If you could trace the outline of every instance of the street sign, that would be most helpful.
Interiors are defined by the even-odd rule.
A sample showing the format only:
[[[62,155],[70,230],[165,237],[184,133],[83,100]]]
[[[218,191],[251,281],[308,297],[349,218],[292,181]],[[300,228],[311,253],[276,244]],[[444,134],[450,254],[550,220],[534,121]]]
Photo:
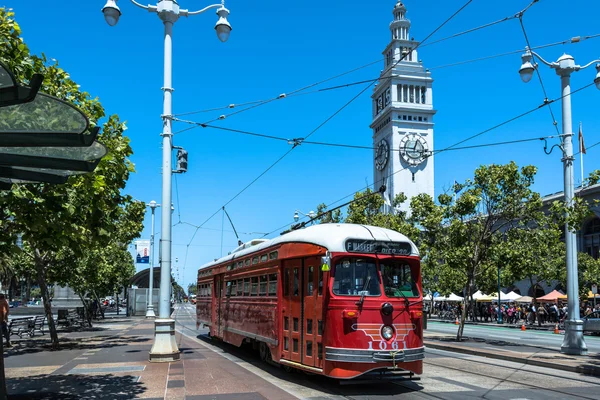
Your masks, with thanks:
[[[591,286],[591,290],[594,295],[598,294],[597,293],[597,288],[598,290],[597,284],[594,284]]]

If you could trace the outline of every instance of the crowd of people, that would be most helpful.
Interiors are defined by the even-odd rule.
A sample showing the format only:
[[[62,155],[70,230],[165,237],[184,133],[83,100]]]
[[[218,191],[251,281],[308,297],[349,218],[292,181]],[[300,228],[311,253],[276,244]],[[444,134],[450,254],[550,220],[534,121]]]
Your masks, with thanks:
[[[498,320],[498,313],[501,312],[503,321],[510,324],[526,324],[531,325],[536,324],[541,325],[547,323],[557,323],[562,324],[568,316],[568,308],[566,303],[560,302],[537,303],[531,302],[530,304],[524,303],[509,302],[500,304],[500,311],[497,303],[489,302],[473,302],[468,306],[467,313],[467,319],[476,322],[494,322]],[[450,316],[454,318],[461,318],[463,304],[455,302],[434,302],[433,307],[432,314],[440,316]],[[580,315],[583,317],[588,315],[595,311],[600,311],[600,303],[594,306],[592,303],[585,301],[580,303]]]

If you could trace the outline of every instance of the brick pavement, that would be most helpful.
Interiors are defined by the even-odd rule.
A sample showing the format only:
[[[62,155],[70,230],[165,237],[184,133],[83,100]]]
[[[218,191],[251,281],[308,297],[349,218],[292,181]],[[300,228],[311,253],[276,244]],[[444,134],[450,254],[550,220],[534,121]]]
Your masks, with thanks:
[[[178,346],[182,353],[181,361],[172,363],[148,363],[148,353],[153,343],[153,322],[138,318],[116,318],[96,323],[94,329],[60,333],[61,351],[50,351],[49,335],[14,341],[14,348],[5,350],[5,363],[9,400],[26,399],[131,399],[135,398],[158,399],[214,400],[275,400],[294,399],[295,397],[211,350],[200,342],[177,333]]]

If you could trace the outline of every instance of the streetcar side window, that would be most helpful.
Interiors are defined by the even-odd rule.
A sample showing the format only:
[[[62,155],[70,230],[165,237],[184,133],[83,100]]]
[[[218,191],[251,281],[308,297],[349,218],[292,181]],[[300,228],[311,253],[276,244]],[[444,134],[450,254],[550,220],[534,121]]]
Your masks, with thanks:
[[[259,294],[261,296],[266,296],[267,292],[267,275],[262,275],[261,277],[260,275]]]
[[[251,285],[251,296],[257,296],[258,292],[258,277],[252,277],[251,280],[252,284]]]
[[[284,273],[283,290],[283,295],[285,296],[289,296],[289,289],[290,275],[290,271],[289,269],[285,269]]]
[[[241,279],[240,278],[237,282],[237,296],[242,296],[243,294],[243,280]]]
[[[210,283],[207,285],[208,291],[208,295],[209,297],[212,296],[212,283]]]
[[[232,284],[232,282],[231,281],[227,281],[226,284],[226,296],[229,297],[231,296]]]
[[[294,268],[294,272],[293,291],[293,296],[298,296],[299,294],[299,270],[298,268]]]
[[[318,268],[318,296],[322,296],[323,292],[323,272],[321,268]]]
[[[410,265],[400,262],[387,261],[381,263],[381,270],[386,297],[419,297],[419,292],[412,275],[412,271]]]
[[[277,294],[277,288],[278,278],[277,274],[270,274],[269,276],[268,289],[268,295],[271,296],[276,296]]]
[[[231,280],[230,285],[231,283],[230,288],[229,294],[233,297],[237,295],[236,282],[237,281],[232,281]]]
[[[336,263],[334,276],[333,293],[337,295],[356,296],[380,296],[381,292],[379,276],[375,262],[371,260],[363,258],[346,258]]]
[[[249,296],[250,294],[250,278],[245,278],[244,280],[244,284],[243,295],[245,296]]]
[[[308,296],[312,296],[313,294],[314,284],[313,279],[314,281],[314,267],[309,265],[307,275],[307,291],[305,295]]]

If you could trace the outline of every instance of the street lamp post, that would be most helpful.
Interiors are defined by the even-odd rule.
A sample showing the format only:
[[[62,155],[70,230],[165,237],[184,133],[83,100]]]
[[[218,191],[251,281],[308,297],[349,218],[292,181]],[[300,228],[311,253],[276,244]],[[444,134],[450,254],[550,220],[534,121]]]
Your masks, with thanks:
[[[316,215],[316,213],[315,212],[311,210],[308,214],[303,213],[298,210],[296,210],[293,217],[295,222],[297,222],[299,219],[299,214],[301,214],[308,217],[312,220]]]
[[[171,204],[172,193],[172,161],[171,154],[173,146],[172,141],[172,41],[173,24],[182,16],[191,16],[201,14],[210,9],[217,8],[218,21],[215,28],[219,40],[225,42],[229,36],[231,27],[227,20],[229,12],[224,6],[224,1],[220,4],[214,4],[197,11],[190,11],[180,8],[176,0],[161,0],[155,5],[145,6],[133,0],[129,0],[136,6],[157,14],[164,24],[164,72],[163,99],[163,130],[161,135],[163,139],[162,164],[162,204],[166,205]],[[180,356],[175,337],[175,321],[170,319],[171,223],[171,213],[169,207],[165,206],[162,210],[161,221],[161,274],[159,318],[155,320],[155,341],[149,355],[149,361],[166,362],[179,360]],[[108,0],[102,10],[107,23],[112,26],[116,25],[121,15],[121,11],[114,0]]]
[[[147,298],[147,309],[146,318],[155,318],[156,316],[154,310],[153,303],[154,275],[153,271],[154,265],[154,251],[155,229],[155,209],[161,205],[157,204],[153,199],[148,205],[151,209],[151,230],[150,253],[150,258],[149,281],[149,292]]]
[[[572,56],[565,54],[555,62],[548,62],[528,47],[522,57],[522,65],[519,72],[524,83],[530,82],[537,64],[531,62],[534,55],[544,64],[555,70],[561,78],[562,96],[562,143],[564,174],[564,196],[566,205],[571,205],[574,194],[573,152],[572,141],[571,96],[570,79],[571,73],[584,69],[595,63],[600,63],[600,60],[595,60],[583,66],[576,65]],[[566,222],[565,229],[567,280],[568,308],[568,319],[565,323],[565,334],[561,349],[561,353],[576,355],[587,355],[588,351],[583,336],[583,323],[580,317],[578,298],[579,289],[578,285],[577,264],[576,234],[569,227]],[[597,74],[594,80],[596,87],[600,90],[600,64],[596,64]]]

